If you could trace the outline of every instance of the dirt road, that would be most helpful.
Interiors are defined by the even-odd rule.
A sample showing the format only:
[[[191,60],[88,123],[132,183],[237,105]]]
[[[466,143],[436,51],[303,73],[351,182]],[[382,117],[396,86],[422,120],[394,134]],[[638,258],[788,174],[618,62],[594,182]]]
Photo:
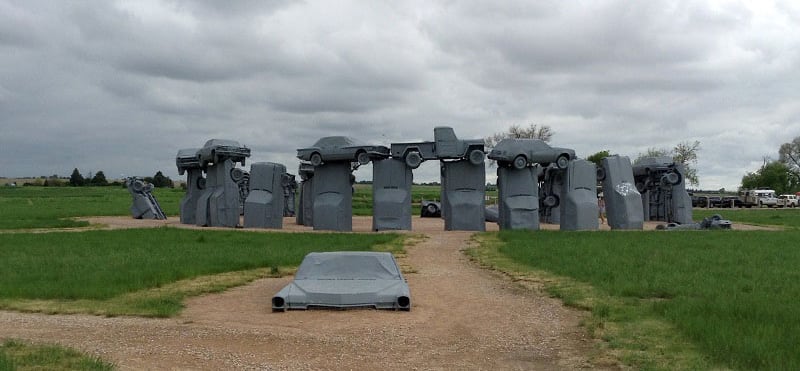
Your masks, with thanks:
[[[35,342],[54,342],[81,350],[115,363],[121,369],[266,369],[287,370],[310,369],[569,369],[591,367],[587,360],[594,344],[579,325],[582,313],[562,306],[559,301],[520,288],[514,284],[474,265],[460,251],[469,241],[470,232],[446,232],[425,229],[428,239],[407,249],[409,253],[402,263],[410,265],[417,272],[406,274],[412,293],[413,309],[409,312],[362,310],[320,310],[271,313],[270,297],[292,278],[264,279],[221,293],[189,299],[186,310],[178,317],[169,319],[112,318],[78,315],[44,315],[0,311],[0,338],[12,338]]]

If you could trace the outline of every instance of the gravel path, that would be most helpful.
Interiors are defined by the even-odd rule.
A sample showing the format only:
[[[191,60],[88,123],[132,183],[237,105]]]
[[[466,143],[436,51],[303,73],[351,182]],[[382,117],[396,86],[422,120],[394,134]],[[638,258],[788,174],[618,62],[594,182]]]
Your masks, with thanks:
[[[193,298],[187,301],[187,309],[178,317],[169,319],[113,318],[79,315],[46,315],[0,311],[0,338],[13,338],[36,342],[53,342],[76,348],[115,363],[121,369],[386,369],[390,367],[408,369],[571,369],[591,367],[587,360],[594,344],[578,324],[584,313],[563,307],[559,301],[525,290],[489,271],[476,267],[459,251],[467,245],[471,233],[434,231],[435,227],[426,228],[427,240],[409,248],[403,262],[417,271],[406,275],[412,292],[413,309],[409,312],[365,310],[318,310],[271,313],[270,297],[292,278],[264,279],[222,293]]]

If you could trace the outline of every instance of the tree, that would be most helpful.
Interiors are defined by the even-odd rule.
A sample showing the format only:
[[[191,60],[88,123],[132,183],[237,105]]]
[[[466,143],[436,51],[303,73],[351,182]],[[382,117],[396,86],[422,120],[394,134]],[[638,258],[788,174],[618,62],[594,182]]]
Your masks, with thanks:
[[[602,165],[602,159],[611,155],[609,150],[603,150],[598,152],[587,157],[587,160],[594,163],[598,167]]]
[[[90,184],[96,186],[107,186],[108,182],[105,176],[103,171],[101,170],[96,173],[92,179],[91,178]]]
[[[85,180],[77,168],[75,168],[72,173],[70,177],[69,184],[72,186],[82,186],[85,184]]]
[[[795,137],[791,142],[782,144],[779,149],[779,160],[788,166],[790,170],[794,171],[796,173],[800,173],[800,137]]]
[[[644,154],[640,153],[634,162],[634,164],[647,157],[671,157],[674,162],[684,165],[684,174],[686,182],[694,186],[699,186],[699,179],[696,168],[698,157],[698,153],[700,149],[700,141],[691,142],[685,141],[679,143],[671,150],[663,148],[648,148]]]
[[[551,140],[554,133],[551,127],[547,125],[530,124],[527,128],[516,125],[509,127],[506,132],[498,132],[489,137],[485,137],[485,144],[488,149],[492,148],[499,142],[504,139],[510,138],[517,139],[539,139],[548,142]]]
[[[765,187],[774,190],[779,194],[791,193],[800,188],[800,178],[796,173],[792,172],[786,164],[780,161],[765,162],[761,168],[755,172],[745,174],[742,179],[742,189],[753,189]]]
[[[152,184],[155,186],[153,187],[162,188],[166,187],[170,188],[174,188],[174,184],[172,180],[168,177],[164,176],[162,172],[158,171],[154,176],[152,179]]]

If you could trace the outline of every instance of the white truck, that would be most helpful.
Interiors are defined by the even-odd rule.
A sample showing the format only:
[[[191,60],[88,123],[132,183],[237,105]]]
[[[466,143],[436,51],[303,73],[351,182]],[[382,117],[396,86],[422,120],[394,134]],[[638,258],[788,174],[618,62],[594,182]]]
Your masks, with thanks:
[[[779,203],[774,190],[768,189],[751,189],[753,190],[744,189],[739,192],[739,197],[742,202],[742,206],[749,208],[755,206],[759,208],[765,206],[770,207],[776,207]]]
[[[798,207],[798,196],[793,194],[783,194],[778,197],[778,206],[781,207],[792,207],[790,208]]]

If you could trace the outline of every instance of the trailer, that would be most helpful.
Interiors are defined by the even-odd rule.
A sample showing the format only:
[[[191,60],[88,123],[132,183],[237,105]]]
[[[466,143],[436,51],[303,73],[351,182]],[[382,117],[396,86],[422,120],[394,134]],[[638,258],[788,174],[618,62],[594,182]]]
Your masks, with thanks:
[[[742,202],[742,206],[749,208],[755,206],[760,208],[764,206],[770,207],[774,207],[778,205],[778,198],[777,198],[774,190],[768,189],[744,189],[739,192],[739,197]]]

